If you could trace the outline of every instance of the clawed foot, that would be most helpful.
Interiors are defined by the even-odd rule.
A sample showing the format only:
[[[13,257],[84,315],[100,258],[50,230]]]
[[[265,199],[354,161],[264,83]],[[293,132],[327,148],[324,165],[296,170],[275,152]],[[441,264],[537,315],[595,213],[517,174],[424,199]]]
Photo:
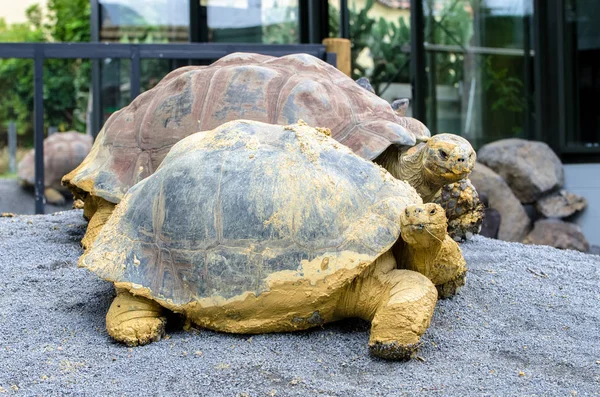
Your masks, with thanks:
[[[106,317],[106,325],[109,335],[118,341],[124,343],[129,346],[135,346],[147,344],[151,342],[160,340],[164,333],[166,319],[162,314],[162,307],[155,302],[138,296],[135,296],[128,292],[123,291],[118,293],[110,307]]]
[[[44,193],[46,198],[46,201],[50,204],[58,206],[61,206],[65,204],[66,200],[64,196],[59,192],[55,189],[51,188],[46,188]]]
[[[376,342],[369,344],[369,352],[373,355],[384,359],[393,360],[408,360],[414,357],[421,343],[419,343],[404,345],[394,342],[384,343],[386,342]]]
[[[461,287],[465,285],[466,279],[466,270],[454,279],[443,284],[436,285],[438,292],[438,297],[442,299],[448,298],[453,296],[457,294]]]

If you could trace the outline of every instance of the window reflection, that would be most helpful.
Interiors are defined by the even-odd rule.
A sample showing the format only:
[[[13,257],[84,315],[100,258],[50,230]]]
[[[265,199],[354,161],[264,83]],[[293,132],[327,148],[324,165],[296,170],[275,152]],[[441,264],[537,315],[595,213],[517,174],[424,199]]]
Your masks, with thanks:
[[[208,37],[208,42],[247,42],[279,44],[299,43],[299,33],[298,0],[201,0],[200,5],[205,8],[207,17]]]
[[[134,0],[100,0],[100,40],[118,42],[145,42],[149,43],[172,42],[186,42],[189,38],[188,28],[189,24],[189,0],[148,0],[144,1]]]
[[[512,137],[527,137],[530,132],[532,106],[530,101],[532,64],[529,51],[531,44],[530,23],[532,4],[531,0],[490,0],[482,1],[460,0],[424,0],[425,42],[428,84],[427,103],[427,123],[435,133],[449,132],[465,136],[477,146],[498,139]]]

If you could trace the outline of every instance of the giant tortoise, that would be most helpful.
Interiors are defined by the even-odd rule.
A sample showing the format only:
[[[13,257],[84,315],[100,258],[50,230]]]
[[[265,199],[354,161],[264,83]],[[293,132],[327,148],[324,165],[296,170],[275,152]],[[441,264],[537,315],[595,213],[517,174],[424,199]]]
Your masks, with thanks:
[[[62,205],[66,202],[63,193],[69,193],[61,184],[61,178],[67,173],[73,170],[80,165],[90,151],[93,141],[91,136],[73,131],[55,133],[44,139],[44,184],[45,190],[44,194],[47,202],[56,205]],[[19,163],[17,174],[19,184],[24,187],[30,187],[35,185],[35,152],[32,148]]]
[[[231,333],[257,333],[302,330],[347,317],[359,317],[372,322],[369,346],[372,354],[391,359],[409,358],[430,323],[438,293],[434,284],[453,287],[467,269],[459,247],[447,234],[444,210],[436,203],[425,204],[412,186],[396,179],[378,165],[365,160],[321,132],[302,123],[285,126],[243,120],[228,122],[213,130],[194,134],[176,143],[155,172],[128,190],[91,247],[80,259],[80,265],[116,285],[117,295],[107,313],[107,332],[114,338],[131,346],[158,340],[165,329],[165,309],[180,313],[198,326]]]
[[[470,173],[476,155],[467,140],[453,135],[443,134],[430,138],[430,133],[424,125],[415,119],[397,116],[389,103],[364,89],[336,68],[310,55],[297,54],[276,58],[257,54],[233,53],[207,66],[183,67],[170,73],[154,88],[142,94],[129,105],[111,116],[98,136],[90,154],[78,168],[64,177],[63,182],[75,195],[86,202],[85,217],[91,219],[83,245],[87,247],[107,219],[115,204],[119,203],[130,187],[152,174],[158,167],[172,146],[183,138],[198,131],[209,130],[229,121],[243,119],[286,125],[302,119],[310,125],[330,128],[333,138],[347,146],[360,156],[380,163],[396,177],[412,184],[426,201],[430,201],[442,185],[460,180]]]

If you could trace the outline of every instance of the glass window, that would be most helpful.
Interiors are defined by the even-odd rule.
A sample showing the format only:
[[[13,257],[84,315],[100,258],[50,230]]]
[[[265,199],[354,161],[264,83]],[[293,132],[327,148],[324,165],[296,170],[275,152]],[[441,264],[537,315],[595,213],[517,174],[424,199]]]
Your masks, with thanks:
[[[572,87],[574,92],[567,92],[568,98],[566,102],[567,110],[567,120],[568,124],[566,146],[577,147],[600,148],[600,114],[598,110],[597,99],[600,95],[600,23],[600,3],[596,0],[570,0],[565,3],[566,35],[567,37],[565,41],[566,51],[565,61],[567,82],[566,87]]]
[[[180,42],[187,42],[189,38],[189,0],[99,0],[100,12],[100,41],[153,43]]]
[[[349,26],[349,35],[352,45],[351,61],[352,65],[352,78],[356,80],[361,77],[368,78],[373,88],[378,95],[391,102],[397,98],[411,98],[410,71],[410,14],[409,1],[403,0],[379,0],[375,1],[357,0],[350,0],[348,4]],[[329,28],[331,37],[339,37],[340,13],[340,0],[329,0]]]
[[[531,132],[532,91],[531,28],[532,0],[424,0],[425,42],[428,88],[426,104],[427,112],[426,123],[434,133],[453,133],[465,136],[477,147],[490,141],[511,137],[528,137]]]
[[[239,43],[246,42],[276,44],[290,44],[299,42],[299,23],[298,0],[200,0],[200,5],[205,8],[207,20],[209,42],[235,42]]]

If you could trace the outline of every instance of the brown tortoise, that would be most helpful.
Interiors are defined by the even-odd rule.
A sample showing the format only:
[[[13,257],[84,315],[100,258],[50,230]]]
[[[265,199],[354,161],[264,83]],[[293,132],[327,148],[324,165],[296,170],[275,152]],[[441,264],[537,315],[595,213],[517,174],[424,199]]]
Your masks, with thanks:
[[[69,193],[61,184],[61,179],[64,175],[77,167],[84,159],[90,151],[93,141],[91,136],[73,131],[58,133],[51,135],[44,140],[44,182],[45,190],[44,194],[48,203],[56,205],[63,205],[65,202],[65,198],[62,193]],[[18,181],[24,187],[29,187],[35,185],[35,151],[31,150],[25,156],[18,165]]]
[[[365,90],[333,66],[307,54],[296,54],[277,58],[256,54],[236,53],[225,57],[208,66],[183,67],[170,73],[154,88],[142,94],[128,106],[112,115],[100,133],[89,156],[78,168],[64,177],[63,182],[78,197],[86,201],[84,215],[91,221],[83,245],[88,248],[112,210],[132,185],[152,174],[175,143],[197,131],[213,129],[228,121],[243,119],[286,125],[302,119],[309,125],[329,128],[333,138],[347,146],[363,158],[379,162],[397,178],[409,181],[428,202],[443,184],[455,182],[467,176],[475,160],[474,152],[467,140],[443,133],[431,139],[429,130],[416,119],[398,116],[386,101]],[[414,149],[404,157],[407,148]]]

